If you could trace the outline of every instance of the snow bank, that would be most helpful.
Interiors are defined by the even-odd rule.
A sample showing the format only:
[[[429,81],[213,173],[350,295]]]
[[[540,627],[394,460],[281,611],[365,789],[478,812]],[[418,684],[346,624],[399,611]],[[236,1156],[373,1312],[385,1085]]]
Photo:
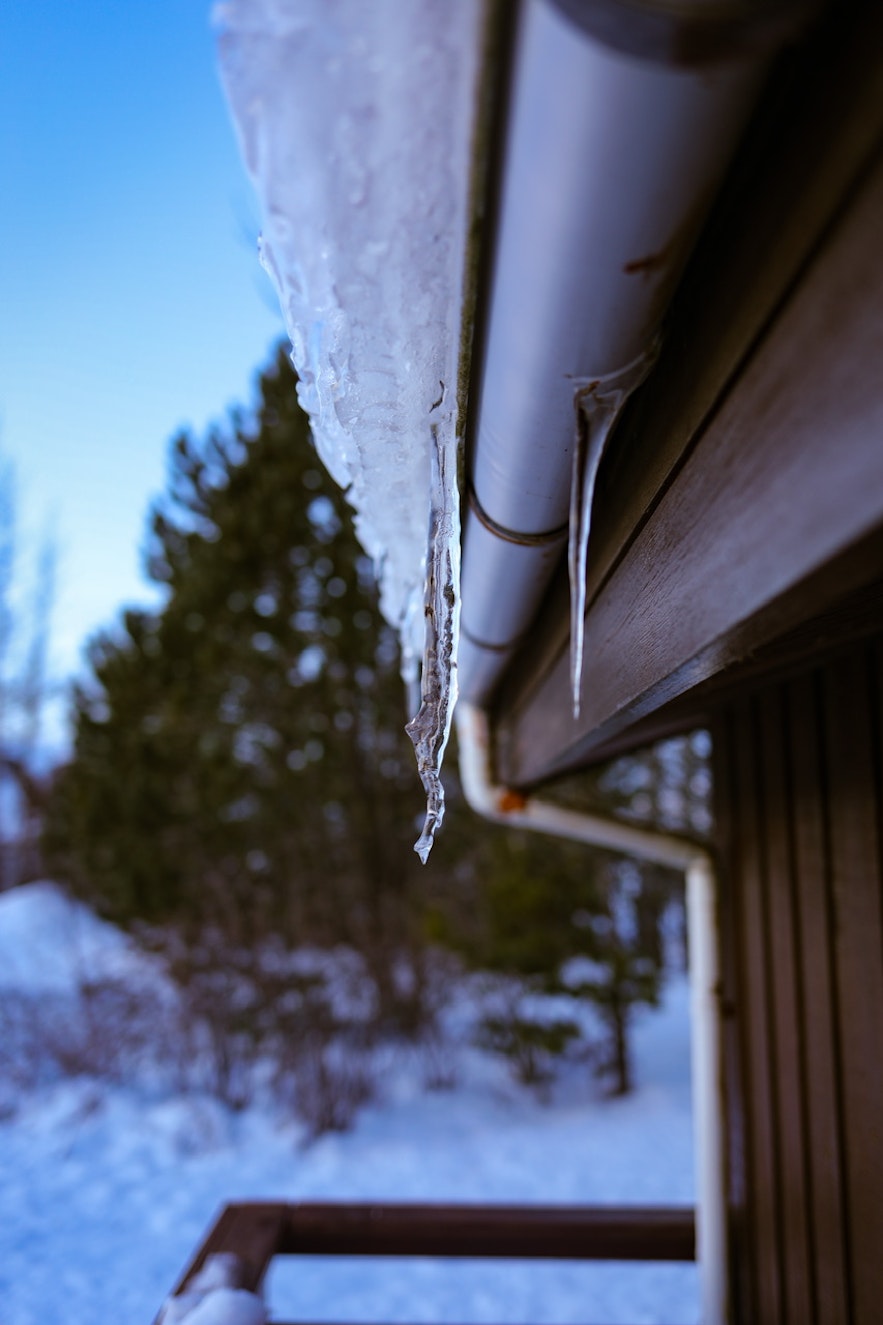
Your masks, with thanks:
[[[40,881],[0,894],[0,986],[34,994],[44,992],[66,993],[74,991],[85,981],[116,978],[133,978],[151,973],[150,962],[121,931],[96,917],[85,905],[72,899],[54,882]]]
[[[130,1089],[73,1081],[32,1097],[26,1110],[0,1124],[0,1312],[3,1325],[30,1325],[55,1318],[69,1325],[93,1325],[96,1320],[150,1321],[224,1202],[257,1198],[280,1199],[634,1203],[690,1203],[693,1193],[690,1123],[686,984],[680,981],[668,991],[662,1011],[643,1014],[636,1026],[635,1059],[639,1090],[625,1101],[601,1098],[586,1071],[568,1070],[546,1103],[512,1085],[504,1066],[475,1051],[460,1054],[456,1088],[427,1095],[413,1060],[399,1056],[386,1062],[384,1102],[362,1112],[352,1133],[326,1136],[303,1150],[301,1128],[255,1107],[236,1113],[195,1095],[156,1102]],[[278,1258],[264,1288],[270,1319],[408,1321],[501,1321],[584,1325],[585,1321],[687,1325],[698,1320],[697,1274],[694,1266],[476,1264],[309,1257]]]
[[[417,1048],[389,1049],[383,1063],[384,1099],[361,1113],[351,1133],[326,1135],[305,1150],[302,1127],[256,1105],[236,1112],[195,1093],[161,1095],[151,1080],[62,1079],[29,1091],[14,1113],[0,1115],[0,1317],[5,1325],[62,1319],[68,1325],[151,1320],[223,1203],[254,1198],[283,1199],[689,1204],[693,1195],[687,985],[680,979],[667,988],[662,1008],[636,1017],[634,1048],[637,1091],[625,1100],[604,1099],[584,1066],[569,1064],[546,1102],[511,1084],[505,1065],[460,1042],[453,1045],[455,1086],[443,1092],[426,1093]],[[537,1325],[595,1321],[688,1325],[698,1319],[697,1272],[693,1266],[475,1264],[304,1257],[278,1258],[265,1287],[269,1319],[425,1321],[533,1321]],[[48,883],[0,896],[0,967],[6,995],[19,978],[26,993],[69,968],[71,930],[78,932],[76,951],[99,970],[133,961],[129,941]],[[194,1284],[185,1325],[256,1325],[265,1307],[230,1281]]]

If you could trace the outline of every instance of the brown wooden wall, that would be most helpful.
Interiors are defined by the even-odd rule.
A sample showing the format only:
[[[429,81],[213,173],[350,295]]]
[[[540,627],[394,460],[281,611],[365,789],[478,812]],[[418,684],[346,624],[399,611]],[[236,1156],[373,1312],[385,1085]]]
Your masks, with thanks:
[[[739,1325],[823,1325],[827,1322],[874,1325],[883,1320],[883,771],[883,637],[858,647],[804,676],[779,683],[732,705],[721,715],[714,736],[720,844],[725,866],[721,919],[724,951],[725,1066],[729,1116],[734,1284]]]

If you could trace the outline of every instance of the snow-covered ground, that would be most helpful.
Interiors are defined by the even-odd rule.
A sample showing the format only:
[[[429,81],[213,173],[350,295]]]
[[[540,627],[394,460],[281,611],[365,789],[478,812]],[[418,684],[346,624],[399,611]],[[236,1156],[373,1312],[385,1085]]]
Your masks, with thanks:
[[[264,1105],[234,1113],[207,1096],[175,1094],[148,1078],[113,1085],[85,1077],[30,1082],[18,1091],[0,1085],[0,1325],[127,1323],[148,1325],[220,1204],[235,1197],[688,1204],[693,1197],[686,986],[678,980],[669,986],[661,1010],[642,1014],[635,1029],[636,1092],[624,1101],[604,1099],[584,1066],[568,1065],[546,1102],[512,1084],[501,1063],[462,1043],[450,1049],[458,1080],[451,1090],[426,1092],[426,1065],[416,1050],[387,1049],[379,1066],[382,1092],[347,1134],[329,1134],[304,1147],[302,1126]],[[272,1320],[584,1322],[596,1325],[693,1322],[698,1318],[697,1276],[694,1267],[332,1260],[307,1257],[274,1265],[266,1287]],[[144,978],[143,963],[121,934],[67,903],[52,885],[41,884],[0,896],[0,1002],[36,990],[72,996],[77,973],[84,968]]]

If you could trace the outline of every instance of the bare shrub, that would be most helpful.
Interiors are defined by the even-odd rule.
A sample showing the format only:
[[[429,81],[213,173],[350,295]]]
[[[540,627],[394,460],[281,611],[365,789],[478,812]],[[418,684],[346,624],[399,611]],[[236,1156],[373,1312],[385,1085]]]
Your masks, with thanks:
[[[530,980],[496,977],[485,983],[482,1011],[475,1030],[474,1041],[478,1047],[506,1059],[512,1078],[520,1084],[537,1088],[542,1096],[555,1078],[564,1059],[586,1056],[585,1028],[576,1017],[574,1000],[545,992]]]
[[[163,1029],[171,1029],[168,1005],[159,992],[117,977],[83,982],[78,989],[67,1018],[46,1024],[45,1033],[49,1050],[62,1073],[67,1076],[90,1076],[120,1082],[137,1075],[140,1069],[157,1061],[164,1040]]]
[[[0,1108],[23,1092],[63,1078],[90,1077],[117,1082],[133,1080],[149,1065],[154,1074],[174,1025],[167,1000],[157,991],[115,977],[81,983],[73,992],[46,990],[36,992],[5,989],[0,1000]]]
[[[309,1140],[329,1131],[345,1131],[351,1127],[359,1109],[373,1098],[376,1092],[376,1079],[373,1060],[374,1036],[370,1021],[339,1014],[325,978],[315,973],[309,976],[301,975],[281,1002],[274,1056],[276,1064],[274,1086],[277,1097],[304,1124]]]
[[[427,1090],[438,1092],[453,1090],[458,1083],[459,1073],[456,1049],[450,1038],[438,1023],[434,1023],[426,1030],[420,1044],[423,1067],[423,1084]]]
[[[290,1084],[291,1099],[296,1116],[304,1125],[310,1140],[330,1131],[344,1132],[351,1128],[360,1109],[376,1096],[376,1081],[371,1053],[348,1045],[340,1039],[324,1041],[317,1035],[309,1035],[303,1042],[295,1069],[287,1078]]]
[[[13,988],[3,990],[0,999],[0,1104],[4,1113],[14,1112],[14,1103],[19,1094],[40,1084],[54,1071],[54,1064],[47,1050],[37,1022],[34,996]]]
[[[235,1110],[244,1108],[252,1101],[255,1082],[255,1068],[261,1047],[260,1000],[247,971],[240,970],[229,953],[225,960],[221,954],[200,949],[190,953],[187,969],[179,960],[172,972],[177,981],[180,995],[177,1017],[177,1039],[185,1051],[180,1063],[183,1088],[205,1090]]]
[[[181,1059],[182,1088],[206,1091],[233,1108],[246,1108],[260,1090],[268,1089],[276,1104],[294,1113],[311,1138],[328,1131],[350,1128],[359,1108],[376,1093],[372,1054],[376,1008],[362,963],[353,952],[291,952],[270,941],[252,948],[236,948],[225,943],[221,935],[206,932],[189,945],[175,935],[153,936],[153,947],[163,946],[166,969],[179,990],[177,1039],[184,1049]]]
[[[148,1085],[151,1091],[209,1095],[232,1109],[243,1109],[259,1098],[289,1112],[303,1125],[307,1139],[350,1128],[361,1108],[377,1096],[379,1077],[377,1058],[380,1044],[391,1044],[363,958],[354,950],[287,949],[273,938],[249,948],[230,945],[219,931],[185,937],[171,930],[143,930],[137,938],[153,959],[116,975],[90,979],[69,990],[6,990],[0,1002],[0,1114],[8,1111],[26,1090],[66,1078],[79,1077]],[[438,1089],[454,1084],[455,1070],[441,1016],[447,993],[448,968],[422,972],[421,1000],[429,1015],[424,1036],[408,1048],[426,1060],[426,1083]]]
[[[452,953],[436,948],[428,947],[425,952],[423,963],[423,1023],[418,1043],[423,1066],[423,1084],[426,1089],[434,1091],[452,1090],[456,1085],[458,1080],[458,1043],[463,1039],[452,1030],[449,1015],[456,990],[463,987],[464,974],[461,960]]]
[[[509,1061],[515,1079],[526,1085],[547,1086],[554,1078],[556,1061],[565,1053],[572,1041],[580,1036],[580,1027],[573,1019],[561,1018],[545,1021],[523,1016],[514,1015],[510,1017],[487,1016],[482,1020],[477,1037],[478,1046],[502,1055]]]

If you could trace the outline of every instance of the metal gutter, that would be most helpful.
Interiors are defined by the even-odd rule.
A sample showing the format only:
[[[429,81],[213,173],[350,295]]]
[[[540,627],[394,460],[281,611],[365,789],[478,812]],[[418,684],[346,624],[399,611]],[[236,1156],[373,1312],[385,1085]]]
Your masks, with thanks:
[[[757,36],[757,5],[694,0],[675,6],[635,3],[524,0],[517,31],[484,344],[475,376],[480,385],[472,439],[462,585],[459,691],[470,703],[484,703],[529,628],[573,527],[571,498],[578,434],[583,430],[596,450],[582,497],[584,536],[588,534],[592,488],[602,447],[624,403],[651,363],[662,318],[761,87],[771,40],[781,38],[782,14],[807,7],[780,3],[765,46]],[[739,56],[723,61],[717,42],[711,62],[684,66],[627,52],[598,38],[578,12],[620,11],[620,26],[646,11],[655,19],[672,9],[682,32],[691,15],[707,29],[709,12],[742,10],[755,21],[753,41],[733,44]],[[587,422],[583,403],[611,380],[619,384]]]
[[[717,883],[714,860],[706,844],[681,835],[652,830],[611,817],[574,811],[497,784],[494,779],[488,714],[461,700],[456,711],[461,781],[470,808],[493,822],[562,837],[682,871],[685,877],[689,933],[692,1016],[692,1075],[696,1185],[696,1258],[701,1271],[702,1325],[726,1325],[731,1320],[727,1246],[727,1198],[721,1039],[720,970],[716,907]]]

